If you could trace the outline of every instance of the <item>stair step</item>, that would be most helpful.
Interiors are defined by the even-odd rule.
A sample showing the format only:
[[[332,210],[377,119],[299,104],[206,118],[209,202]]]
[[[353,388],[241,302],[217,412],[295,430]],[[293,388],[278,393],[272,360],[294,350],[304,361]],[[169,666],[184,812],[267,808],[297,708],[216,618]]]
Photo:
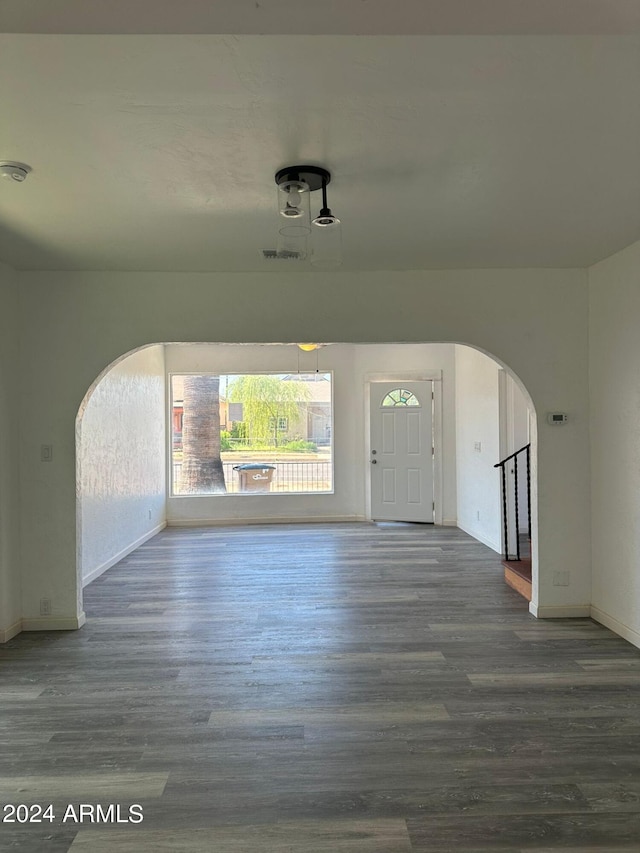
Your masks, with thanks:
[[[524,557],[520,560],[503,560],[502,563],[505,568],[509,568],[510,570],[524,579],[531,581],[532,575],[532,570],[531,559],[528,557]]]
[[[523,558],[521,561],[515,561],[503,560],[505,582],[526,599],[529,603],[532,598],[532,570],[530,558]]]

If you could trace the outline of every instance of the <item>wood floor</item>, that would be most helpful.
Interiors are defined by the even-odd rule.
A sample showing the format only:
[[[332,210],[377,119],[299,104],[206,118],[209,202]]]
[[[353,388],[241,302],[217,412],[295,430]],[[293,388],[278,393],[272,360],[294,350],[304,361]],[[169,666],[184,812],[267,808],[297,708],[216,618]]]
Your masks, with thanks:
[[[0,850],[24,853],[364,853],[541,853],[548,851],[603,853],[640,850],[640,651],[590,620],[535,621],[521,596],[504,583],[499,557],[461,532],[428,526],[354,524],[166,530],[85,589],[87,624],[80,632],[20,635],[0,649],[0,803],[53,804],[54,823],[0,825]],[[132,803],[143,806],[143,823],[89,823],[61,822],[67,805],[120,805],[120,820],[128,819]]]

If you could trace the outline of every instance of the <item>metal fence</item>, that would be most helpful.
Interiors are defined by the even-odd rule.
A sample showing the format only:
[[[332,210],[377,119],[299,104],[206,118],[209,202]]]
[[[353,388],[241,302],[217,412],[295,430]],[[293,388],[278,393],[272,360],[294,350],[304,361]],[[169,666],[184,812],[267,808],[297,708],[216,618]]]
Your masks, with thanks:
[[[298,460],[294,461],[270,461],[263,464],[275,466],[270,492],[315,492],[332,491],[332,465],[330,460],[313,460],[307,461]],[[223,462],[223,468],[227,493],[236,493],[240,491],[240,480],[238,471],[233,470],[234,462]],[[179,483],[182,464],[178,462],[173,462],[173,494],[180,494]]]

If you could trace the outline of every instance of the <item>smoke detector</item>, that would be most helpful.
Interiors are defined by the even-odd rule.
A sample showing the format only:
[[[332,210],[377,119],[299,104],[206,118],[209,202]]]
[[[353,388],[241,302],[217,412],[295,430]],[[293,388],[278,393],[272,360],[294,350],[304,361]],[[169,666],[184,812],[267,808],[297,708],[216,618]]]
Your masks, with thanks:
[[[0,174],[4,179],[17,182],[23,182],[32,170],[30,166],[23,163],[12,161],[2,161],[0,164]]]

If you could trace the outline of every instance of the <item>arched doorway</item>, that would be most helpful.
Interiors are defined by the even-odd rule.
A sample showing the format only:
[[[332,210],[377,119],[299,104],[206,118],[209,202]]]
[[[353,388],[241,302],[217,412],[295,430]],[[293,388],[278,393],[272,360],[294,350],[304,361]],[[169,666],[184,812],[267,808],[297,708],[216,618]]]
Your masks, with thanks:
[[[521,391],[532,412],[532,461],[536,471],[535,411],[532,400],[515,374],[490,354],[464,344],[333,344],[322,349],[322,368],[336,372],[335,407],[336,422],[336,488],[331,495],[301,496],[263,504],[257,512],[255,500],[249,513],[241,497],[199,498],[174,496],[167,484],[167,469],[170,462],[169,410],[166,400],[166,379],[175,371],[234,371],[263,369],[290,370],[294,362],[292,345],[264,344],[153,344],[131,351],[106,368],[87,391],[76,420],[77,500],[77,576],[80,589],[168,523],[173,524],[214,523],[228,520],[256,520],[256,512],[263,521],[321,519],[338,520],[367,518],[367,473],[369,462],[362,440],[366,428],[364,410],[365,383],[374,376],[429,374],[434,380],[434,422],[439,445],[434,456],[439,524],[457,524],[499,552],[500,538],[484,536],[483,531],[501,529],[499,485],[493,466],[500,459],[499,410],[499,376],[502,371]],[[456,434],[456,408],[462,405],[453,377],[463,375],[456,366],[456,348],[476,361],[485,360],[484,369],[474,378],[493,382],[493,415],[478,425],[478,429],[493,430],[489,439],[476,438],[482,447],[477,452],[468,429]],[[537,482],[532,476],[532,495],[534,588],[537,584],[536,512]],[[456,478],[462,469],[478,472],[480,459],[484,473],[472,481]],[[491,495],[478,510],[473,503],[479,490]],[[465,452],[458,457],[456,447],[464,445]],[[473,369],[467,378],[474,383]]]

